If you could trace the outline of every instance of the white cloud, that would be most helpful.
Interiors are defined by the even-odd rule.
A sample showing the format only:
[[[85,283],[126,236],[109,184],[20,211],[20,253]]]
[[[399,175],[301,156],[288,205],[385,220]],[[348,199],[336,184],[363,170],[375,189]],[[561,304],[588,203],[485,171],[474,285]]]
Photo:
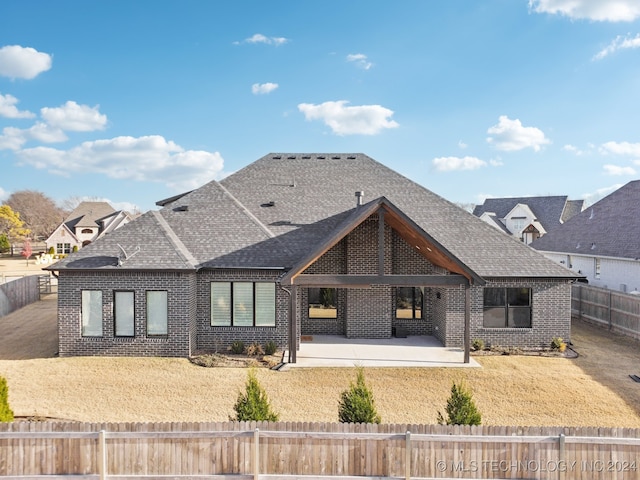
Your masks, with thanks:
[[[605,155],[610,154],[640,157],[640,143],[618,142],[607,142],[601,145],[600,150],[599,148],[600,153]]]
[[[9,196],[9,192],[0,187],[0,201],[2,201],[6,200]]]
[[[0,116],[8,118],[32,118],[36,115],[28,111],[19,111],[15,104],[19,103],[17,98],[9,94],[5,95],[0,94]]]
[[[346,106],[349,102],[344,100],[330,101],[317,105],[304,103],[298,105],[299,111],[303,113],[307,121],[321,120],[332,129],[336,135],[349,135],[354,134],[373,135],[378,134],[382,129],[396,128],[400,125],[389,118],[393,115],[393,111],[378,105]]]
[[[505,116],[500,116],[498,124],[493,126],[488,129],[487,133],[494,136],[487,137],[487,142],[494,145],[498,150],[507,151],[516,151],[531,147],[534,151],[539,151],[542,145],[551,143],[540,129],[533,127],[524,127],[519,119],[512,120]]]
[[[640,34],[635,35],[637,36],[631,38],[628,36],[624,37],[618,36],[606,47],[595,55],[591,60],[600,60],[613,53],[621,49],[629,49],[640,48]]]
[[[491,159],[489,160],[489,164],[494,167],[496,167],[503,166],[504,164],[499,157],[496,159]]]
[[[192,189],[214,178],[221,176],[224,162],[222,156],[217,152],[185,150],[174,142],[165,140],[162,136],[133,137],[124,136],[108,139],[86,142],[67,151],[46,147],[27,148],[16,153],[21,163],[62,175],[68,175],[72,173],[94,173],[103,174],[111,178],[164,183],[176,190]]]
[[[459,140],[458,145],[459,148],[461,149],[465,149],[469,146],[461,140]]]
[[[28,129],[21,129],[13,127],[5,127],[0,138],[0,150],[19,150],[27,141],[32,139],[44,143],[57,143],[66,141],[68,139],[62,130],[50,126],[42,122],[38,122]]]
[[[595,145],[591,143],[587,143],[586,149],[580,149],[579,147],[569,144],[563,146],[562,149],[563,150],[573,154],[576,156],[581,156],[588,155],[592,154],[595,148]]]
[[[5,127],[2,132],[2,135],[0,135],[0,150],[19,150],[22,146],[27,140],[26,135],[23,130],[18,128],[12,127]]]
[[[608,21],[612,22],[627,21],[633,21],[640,16],[640,3],[636,0],[529,0],[529,8],[538,13],[560,14],[568,17],[571,19],[586,19],[594,21]]]
[[[79,105],[73,101],[68,101],[63,105],[56,108],[51,108],[45,107],[41,109],[41,116],[50,126],[68,131],[91,131],[104,129],[107,122],[107,116],[99,113],[99,106],[91,107],[87,105]]]
[[[347,61],[353,63],[360,68],[365,70],[369,70],[374,64],[368,60],[366,55],[358,53],[359,54],[350,54],[346,56]]]
[[[590,205],[594,203],[616,190],[617,190],[624,185],[620,183],[610,186],[611,187],[606,187],[599,189],[592,193],[586,193],[581,196],[585,201],[585,205]]]
[[[30,47],[24,47],[16,45],[0,47],[0,76],[8,77],[13,79],[17,78],[30,79],[34,78],[41,73],[50,69],[52,62],[52,57],[48,54],[36,50]]]
[[[44,143],[57,143],[66,141],[68,138],[62,130],[60,129],[41,122],[38,122],[29,129],[23,131],[27,137]]]
[[[606,175],[618,176],[627,175],[635,175],[636,171],[631,167],[625,167],[609,164],[603,165]]]
[[[432,163],[436,170],[440,172],[462,170],[475,170],[479,168],[487,166],[487,162],[484,161],[475,157],[466,156],[462,158],[458,157],[441,157],[433,159]]]
[[[271,45],[279,46],[288,43],[289,39],[282,37],[268,37],[259,33],[257,33],[252,36],[247,38],[242,41],[237,41],[233,43],[237,45],[244,43],[254,44],[261,43]]]
[[[267,94],[273,91],[279,87],[280,86],[276,83],[272,83],[268,82],[262,84],[256,83],[252,85],[252,93],[255,95],[263,94]]]

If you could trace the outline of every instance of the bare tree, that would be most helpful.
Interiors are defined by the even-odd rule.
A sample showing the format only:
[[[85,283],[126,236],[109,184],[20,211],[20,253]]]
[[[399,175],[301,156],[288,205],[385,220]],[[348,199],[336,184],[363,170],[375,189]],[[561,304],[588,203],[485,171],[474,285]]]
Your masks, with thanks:
[[[31,234],[33,238],[43,237],[47,238],[64,219],[65,213],[63,209],[59,208],[53,200],[41,192],[32,190],[23,190],[12,193],[5,203],[11,207],[16,212],[20,213],[20,218],[25,224],[25,228],[31,229]]]
[[[67,212],[71,212],[79,205],[83,202],[101,202],[106,200],[100,197],[94,196],[72,196],[63,200],[61,204],[62,208]]]

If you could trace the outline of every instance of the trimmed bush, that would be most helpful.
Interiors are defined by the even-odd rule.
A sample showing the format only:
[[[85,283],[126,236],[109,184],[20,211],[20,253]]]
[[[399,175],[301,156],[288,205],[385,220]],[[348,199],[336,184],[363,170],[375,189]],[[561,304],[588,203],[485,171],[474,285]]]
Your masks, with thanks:
[[[485,343],[482,339],[478,338],[475,338],[472,343],[472,347],[474,351],[483,351],[485,348]]]
[[[279,417],[272,409],[270,402],[265,391],[259,383],[254,369],[249,369],[245,392],[240,392],[234,406],[236,417],[230,417],[231,421],[277,421]]]
[[[442,425],[481,425],[481,415],[476,406],[473,400],[471,390],[462,382],[458,385],[454,381],[451,390],[451,395],[448,400],[446,408],[447,418],[443,417],[442,413],[438,411],[438,423]]]
[[[261,345],[256,342],[255,342],[251,344],[251,345],[247,347],[246,351],[247,355],[252,356],[259,356],[264,355],[264,351]]]
[[[53,255],[55,254],[55,249],[52,245],[48,250],[48,254]]]
[[[277,350],[277,344],[273,341],[267,341],[264,347],[264,351],[266,355],[273,355]]]
[[[245,348],[244,343],[243,341],[237,340],[233,341],[230,348],[232,353],[236,354],[240,354],[244,353]]]
[[[5,378],[0,376],[0,422],[12,422],[14,419],[14,415],[12,410],[10,409],[8,401],[8,386]]]
[[[374,398],[372,390],[365,384],[364,371],[363,367],[357,367],[357,374],[356,383],[351,383],[349,389],[342,392],[339,404],[339,410],[338,415],[340,423],[381,423],[381,419],[376,410]]]
[[[561,337],[554,337],[551,342],[551,349],[554,350],[558,350],[559,352],[563,352],[565,351],[567,346],[566,344]]]

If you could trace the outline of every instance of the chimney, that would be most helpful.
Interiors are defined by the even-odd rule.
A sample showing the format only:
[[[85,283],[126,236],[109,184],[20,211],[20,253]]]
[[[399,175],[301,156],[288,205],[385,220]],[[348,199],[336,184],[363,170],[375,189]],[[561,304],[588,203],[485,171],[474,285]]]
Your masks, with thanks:
[[[356,206],[360,206],[364,203],[363,202],[364,191],[356,191],[355,194],[357,200],[356,201]]]

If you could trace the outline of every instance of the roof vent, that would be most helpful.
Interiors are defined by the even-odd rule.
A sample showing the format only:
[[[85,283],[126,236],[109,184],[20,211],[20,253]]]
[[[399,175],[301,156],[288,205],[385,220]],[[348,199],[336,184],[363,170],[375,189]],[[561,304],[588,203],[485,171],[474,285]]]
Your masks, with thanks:
[[[316,159],[320,159],[324,160],[326,157],[321,155],[316,157],[318,158]]]
[[[175,212],[183,212],[188,211],[189,208],[188,205],[183,205],[175,208],[174,209]]]
[[[595,242],[594,244],[593,242],[591,245],[591,250],[595,250],[596,246]]]
[[[355,192],[356,200],[356,204],[357,206],[361,206],[363,203],[364,191],[357,191]]]
[[[271,207],[275,206],[275,201],[268,201],[270,202],[266,202],[260,205],[262,207]]]
[[[337,156],[332,156],[331,158],[335,160],[337,160],[341,158],[342,157],[335,155]]]
[[[347,159],[356,159],[356,156],[348,156]]]

